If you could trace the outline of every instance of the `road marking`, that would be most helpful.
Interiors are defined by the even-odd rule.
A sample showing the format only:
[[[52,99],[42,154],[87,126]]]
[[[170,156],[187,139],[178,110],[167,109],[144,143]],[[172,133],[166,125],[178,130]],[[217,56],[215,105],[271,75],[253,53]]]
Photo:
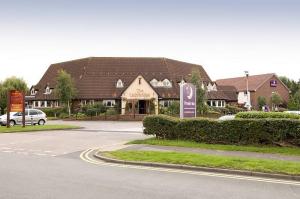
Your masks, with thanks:
[[[163,168],[155,167],[140,166],[120,164],[112,163],[108,163],[93,159],[89,157],[92,153],[98,150],[99,149],[89,149],[84,151],[80,154],[80,158],[84,161],[93,164],[103,166],[110,166],[123,168],[127,168],[145,170],[174,173],[187,174],[191,175],[206,176],[224,178],[240,180],[243,180],[252,181],[269,183],[280,184],[291,185],[296,186],[300,186],[300,182],[295,181],[281,180],[266,178],[255,177],[247,176],[232,175],[226,174],[215,173],[196,171],[192,171],[176,169],[167,169]]]
[[[3,150],[5,151],[0,151],[6,153],[11,153],[15,151]]]

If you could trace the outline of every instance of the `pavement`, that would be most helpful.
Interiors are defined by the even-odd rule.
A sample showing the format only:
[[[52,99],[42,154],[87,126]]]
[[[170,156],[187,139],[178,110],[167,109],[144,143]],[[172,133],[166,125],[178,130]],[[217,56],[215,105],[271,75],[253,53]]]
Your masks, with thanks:
[[[84,158],[80,158],[84,151],[91,148],[100,148],[104,150],[111,150],[123,148],[123,144],[131,140],[147,138],[141,132],[142,126],[141,122],[71,122],[55,121],[55,123],[63,123],[79,125],[86,128],[78,130],[0,134],[0,199],[83,199],[106,198],[119,199],[133,199],[137,198],[150,199],[183,199],[188,198],[195,199],[203,198],[218,199],[263,199],[268,198],[277,199],[281,198],[298,199],[300,195],[300,184],[296,182],[280,180],[223,175],[204,172],[189,172],[181,170],[176,170],[113,164],[105,163],[98,160],[88,160]]]
[[[253,152],[235,151],[212,150],[210,149],[190,148],[183,147],[167,146],[152,145],[142,144],[137,144],[135,145],[131,145],[124,148],[121,150],[128,150],[149,151],[154,151],[175,152],[183,152],[190,153],[203,154],[212,155],[231,156],[235,157],[256,158],[261,159],[280,160],[298,162],[300,162],[300,157],[298,156],[291,156],[276,154],[270,154]]]

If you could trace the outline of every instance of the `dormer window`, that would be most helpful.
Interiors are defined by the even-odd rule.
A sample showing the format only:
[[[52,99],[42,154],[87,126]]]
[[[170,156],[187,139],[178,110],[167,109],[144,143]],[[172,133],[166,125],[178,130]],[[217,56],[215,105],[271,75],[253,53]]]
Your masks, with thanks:
[[[33,87],[31,90],[31,95],[35,95],[36,93],[36,92]]]
[[[123,88],[124,87],[123,83],[121,79],[120,78],[117,82],[116,87],[119,88]]]
[[[158,80],[154,79],[153,78],[150,82],[150,83],[153,87],[157,87],[158,85]]]
[[[172,87],[172,84],[171,83],[168,79],[164,79],[163,82],[163,87],[168,87],[168,88]]]
[[[45,94],[51,94],[51,90],[48,85],[45,90]]]

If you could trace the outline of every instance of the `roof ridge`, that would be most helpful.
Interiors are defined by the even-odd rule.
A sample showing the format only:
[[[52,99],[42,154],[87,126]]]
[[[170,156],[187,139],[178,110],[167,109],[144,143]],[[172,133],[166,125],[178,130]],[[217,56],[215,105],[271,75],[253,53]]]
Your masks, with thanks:
[[[244,78],[247,76],[238,76],[240,77],[235,77],[227,78],[217,79],[216,81],[226,80],[233,79],[237,79]],[[276,73],[266,73],[264,74],[259,74],[253,75],[249,75],[249,77],[265,76],[268,75],[276,75]]]

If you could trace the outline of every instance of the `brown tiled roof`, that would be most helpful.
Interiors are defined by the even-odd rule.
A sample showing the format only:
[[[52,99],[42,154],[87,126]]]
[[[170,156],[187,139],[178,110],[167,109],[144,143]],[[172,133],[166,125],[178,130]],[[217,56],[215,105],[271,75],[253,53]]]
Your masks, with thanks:
[[[228,101],[229,99],[229,97],[222,91],[209,91],[211,92],[207,92],[207,99],[210,100],[224,100]]]
[[[222,86],[234,86],[237,90],[238,91],[243,91],[247,90],[246,87],[246,77],[235,77],[237,78],[220,79],[216,81],[217,85]],[[249,91],[254,91],[258,89],[264,82],[271,78],[276,74],[273,73],[268,74],[256,75],[250,76],[248,77],[248,81]]]
[[[167,98],[179,98],[179,87],[178,83],[183,78],[187,80],[193,69],[199,69],[203,81],[210,82],[211,80],[201,65],[192,64],[165,58],[149,58],[127,57],[91,57],[89,58],[79,59],[50,65],[50,66],[40,81],[35,87],[38,91],[35,99],[55,99],[54,94],[44,95],[44,89],[48,84],[51,88],[55,88],[56,82],[56,77],[59,70],[63,69],[69,73],[73,78],[78,91],[77,98],[80,99],[103,99],[120,98],[121,94],[138,75],[142,75],[149,83],[153,79],[161,80],[168,79],[172,82],[172,88],[154,88],[160,97]],[[121,79],[124,84],[124,88],[116,88],[117,79]]]

